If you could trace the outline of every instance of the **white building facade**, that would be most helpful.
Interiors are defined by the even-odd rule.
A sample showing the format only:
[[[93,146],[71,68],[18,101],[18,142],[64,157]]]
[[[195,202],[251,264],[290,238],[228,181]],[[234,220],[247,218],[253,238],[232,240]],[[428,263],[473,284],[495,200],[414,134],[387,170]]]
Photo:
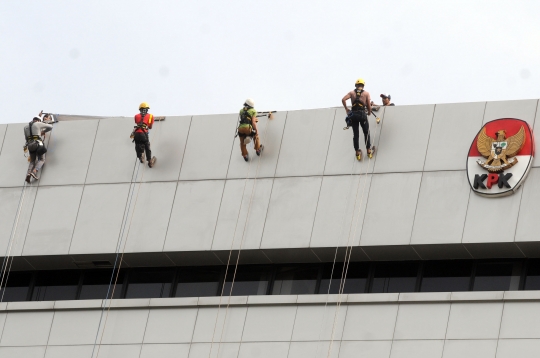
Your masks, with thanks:
[[[355,160],[351,130],[343,130],[345,113],[341,108],[278,112],[274,119],[260,118],[259,127],[265,149],[259,158],[251,147],[249,164],[243,160],[235,133],[237,114],[173,117],[156,123],[150,135],[153,153],[159,159],[153,169],[138,164],[130,138],[134,119],[60,115],[48,140],[47,160],[39,181],[23,187],[27,164],[22,152],[24,124],[0,124],[0,250],[12,263],[4,273],[5,290],[0,309],[0,357],[231,358],[370,357],[377,358],[483,358],[538,357],[540,345],[540,161],[534,158],[527,177],[513,194],[493,199],[472,192],[467,175],[467,156],[475,136],[485,123],[500,118],[517,118],[528,123],[533,133],[540,133],[539,99],[527,100],[386,107],[370,119],[371,138],[378,149],[373,159]],[[112,300],[105,300],[112,276],[117,282]]]

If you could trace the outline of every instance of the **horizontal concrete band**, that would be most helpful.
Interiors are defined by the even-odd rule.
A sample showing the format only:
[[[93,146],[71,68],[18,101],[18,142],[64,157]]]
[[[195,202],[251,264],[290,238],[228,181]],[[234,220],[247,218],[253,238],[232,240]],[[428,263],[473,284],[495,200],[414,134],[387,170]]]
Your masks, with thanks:
[[[142,299],[85,300],[67,301],[19,302],[0,303],[0,311],[30,311],[53,310],[80,310],[109,308],[113,309],[134,308],[162,308],[210,306],[225,306],[290,305],[323,305],[327,304],[334,305],[338,303],[350,305],[355,304],[430,303],[437,302],[441,303],[460,302],[491,302],[514,301],[533,301],[540,302],[540,291],[489,291],[484,292],[451,292],[421,293],[393,293],[326,295],[288,295],[266,296],[241,296],[170,298]]]

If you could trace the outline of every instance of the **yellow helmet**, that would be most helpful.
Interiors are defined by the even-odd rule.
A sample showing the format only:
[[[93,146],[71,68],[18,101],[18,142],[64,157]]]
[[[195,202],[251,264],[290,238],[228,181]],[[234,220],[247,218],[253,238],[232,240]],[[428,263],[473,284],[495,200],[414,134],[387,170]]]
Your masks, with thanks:
[[[148,103],[146,102],[142,102],[139,106],[139,110],[143,108],[147,108],[148,109],[150,108]]]
[[[365,85],[365,80],[361,78],[360,78],[356,80],[355,85]]]

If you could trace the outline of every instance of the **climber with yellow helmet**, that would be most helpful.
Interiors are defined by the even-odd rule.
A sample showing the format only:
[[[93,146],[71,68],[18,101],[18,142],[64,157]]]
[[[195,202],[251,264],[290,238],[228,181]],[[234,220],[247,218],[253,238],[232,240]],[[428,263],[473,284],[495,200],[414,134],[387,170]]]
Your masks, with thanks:
[[[149,107],[148,103],[144,102],[139,105],[139,109],[140,113],[134,116],[134,118],[136,125],[134,128],[133,136],[133,140],[135,143],[135,149],[138,157],[141,163],[144,163],[143,153],[145,153],[149,168],[151,168],[155,165],[156,157],[152,157],[149,138],[148,133],[152,128],[154,121],[154,117],[152,114],[148,113]]]
[[[349,92],[343,97],[342,102],[344,108],[347,114],[347,122],[353,129],[353,143],[358,161],[362,159],[362,151],[359,146],[359,126],[361,126],[363,131],[368,156],[371,158],[375,150],[375,146],[371,146],[371,140],[369,132],[369,123],[367,117],[372,113],[370,93],[364,90],[365,82],[364,80],[360,78],[355,83],[355,89]],[[347,106],[347,100],[351,99],[351,110]]]

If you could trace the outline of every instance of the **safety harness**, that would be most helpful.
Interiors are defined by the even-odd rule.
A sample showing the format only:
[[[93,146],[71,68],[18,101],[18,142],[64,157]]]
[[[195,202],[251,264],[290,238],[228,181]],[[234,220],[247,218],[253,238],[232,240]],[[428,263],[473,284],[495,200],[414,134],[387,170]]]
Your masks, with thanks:
[[[131,134],[130,138],[134,139],[132,141],[133,142],[135,142],[135,138],[134,138],[135,134],[138,129],[142,129],[142,132],[146,135],[147,141],[148,139],[148,127],[146,123],[144,123],[144,119],[147,114],[144,114],[144,116],[141,112],[141,122],[134,126],[133,132]]]
[[[241,125],[246,124],[252,126],[252,119],[249,114],[247,109],[244,108],[240,116],[240,120],[239,124]]]
[[[354,112],[364,110],[364,105],[360,100],[361,95],[364,91],[363,89],[359,90],[360,89],[355,89],[356,97],[353,103],[352,102],[352,106],[351,110]]]
[[[29,124],[29,134],[26,138],[26,146],[30,152],[34,152],[38,150],[40,146],[44,145],[43,144],[40,136],[38,135],[33,135],[32,132],[32,127],[35,121],[31,121]]]

